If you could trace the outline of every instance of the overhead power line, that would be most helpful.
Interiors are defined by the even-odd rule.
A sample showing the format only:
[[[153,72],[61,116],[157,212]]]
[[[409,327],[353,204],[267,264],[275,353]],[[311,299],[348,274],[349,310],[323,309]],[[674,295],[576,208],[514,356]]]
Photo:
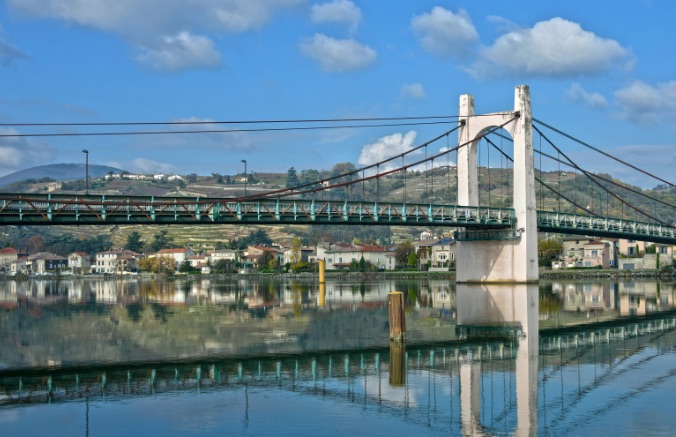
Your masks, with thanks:
[[[219,121],[197,120],[181,120],[162,122],[50,122],[43,123],[31,122],[0,123],[0,126],[11,127],[46,127],[109,126],[140,126],[144,125],[155,126],[168,125],[197,125],[230,124],[278,124],[301,123],[334,123],[357,122],[390,121],[419,120],[439,120],[443,119],[448,120],[456,120],[462,118],[460,115],[434,115],[432,116],[411,116],[389,117],[367,117],[308,119],[281,119],[259,120],[241,120]],[[477,116],[486,116],[495,114],[482,114]],[[506,112],[503,114],[511,114],[511,112]]]
[[[266,132],[299,131],[315,130],[336,129],[347,129],[385,127],[419,126],[424,125],[434,125],[454,123],[456,121],[436,121],[432,122],[391,123],[373,124],[332,125],[316,126],[284,127],[225,129],[193,130],[169,131],[130,131],[108,132],[71,132],[49,133],[22,133],[0,134],[0,138],[35,137],[72,137],[95,136],[120,136],[143,135],[171,135],[194,134],[232,133],[255,132]]]

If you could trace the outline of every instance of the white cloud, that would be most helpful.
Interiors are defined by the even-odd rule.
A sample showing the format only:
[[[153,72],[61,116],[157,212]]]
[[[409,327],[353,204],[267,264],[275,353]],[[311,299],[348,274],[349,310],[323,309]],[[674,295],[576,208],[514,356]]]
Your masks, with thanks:
[[[581,28],[579,24],[558,17],[535,24],[532,28],[515,30],[499,37],[492,46],[483,49],[480,53],[480,60],[469,70],[474,77],[484,77],[512,75],[567,77],[602,73],[608,71],[617,63],[626,58],[628,51],[615,40],[603,38]]]
[[[442,57],[460,57],[469,54],[472,43],[478,39],[478,34],[469,16],[464,10],[460,10],[457,14],[438,6],[429,13],[425,13],[414,17],[411,22],[412,30],[418,35],[420,43],[425,50]]]
[[[401,88],[401,95],[405,97],[410,97],[416,99],[426,99],[426,93],[422,84],[418,83],[412,83],[410,84],[403,84]]]
[[[10,173],[21,169],[43,164],[49,161],[53,156],[53,149],[51,145],[25,137],[2,137],[2,135],[16,135],[21,133],[13,128],[0,128],[0,174]]]
[[[221,54],[215,49],[213,41],[206,37],[197,35],[193,35],[187,32],[183,32],[175,36],[165,36],[157,45],[150,47],[141,47],[142,53],[136,58],[140,63],[148,65],[157,70],[164,71],[179,71],[198,67],[213,68],[219,66],[221,62]]]
[[[312,6],[311,15],[312,22],[318,23],[329,22],[344,23],[350,26],[350,30],[353,32],[355,31],[362,18],[361,10],[351,1],[347,0],[333,0],[332,2],[314,5]]]
[[[365,145],[362,150],[358,159],[359,164],[367,166],[401,154],[413,148],[412,147],[417,135],[416,131],[410,131],[406,134],[397,133],[387,136],[385,136],[370,144]],[[400,167],[400,162],[393,161],[380,168],[381,171],[389,169]]]
[[[601,109],[607,107],[607,101],[604,96],[598,93],[590,93],[583,89],[578,83],[574,83],[566,92],[566,98],[570,101],[577,104],[585,104],[595,109]]]
[[[22,160],[20,151],[15,148],[11,147],[4,146],[0,146],[0,169],[9,169],[18,167]]]
[[[207,48],[213,49],[213,42],[207,44],[211,34],[242,32],[260,29],[271,20],[276,10],[300,4],[303,0],[143,0],[8,0],[8,6],[15,12],[32,17],[58,20],[117,34],[135,46],[143,48],[148,52],[138,60],[157,66],[166,65],[172,69],[179,63],[175,58],[177,51],[186,54],[188,59],[182,62],[181,69],[188,68],[195,61],[194,68],[213,67],[214,56]],[[169,49],[160,42],[183,34],[199,34],[204,36],[194,37],[190,44],[175,40]],[[197,51],[188,55],[190,49]]]
[[[319,62],[321,66],[325,71],[336,72],[342,72],[361,69],[365,68],[372,64],[377,58],[377,53],[369,47],[361,44],[352,39],[335,39],[319,33],[310,38],[305,40],[300,43],[300,50],[309,57]]]
[[[670,123],[674,125],[673,121],[676,116],[676,80],[658,84],[654,86],[641,81],[635,81],[625,87],[620,89],[615,92],[615,97],[622,111],[622,117],[625,119],[646,124]]]

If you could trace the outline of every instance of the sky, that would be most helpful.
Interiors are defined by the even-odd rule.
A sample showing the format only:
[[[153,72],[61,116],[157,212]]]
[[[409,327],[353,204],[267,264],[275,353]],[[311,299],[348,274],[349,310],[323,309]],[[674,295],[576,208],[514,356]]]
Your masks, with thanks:
[[[150,135],[88,136],[20,136],[16,134],[255,129],[298,125],[233,124],[237,121],[456,116],[460,94],[473,94],[477,113],[512,110],[515,85],[529,85],[535,118],[671,182],[676,182],[676,2],[665,0],[582,1],[548,2],[539,1],[265,0],[1,0],[0,13],[0,176],[43,164],[84,162],[83,148],[89,151],[89,164],[109,165],[133,172],[190,174],[241,174],[244,159],[252,172],[285,172],[289,169],[329,169],[341,161],[363,166],[406,151],[451,129],[453,124],[379,126],[367,128]],[[586,170],[606,173],[648,189],[660,183],[553,134],[549,137]],[[76,123],[179,122],[207,122],[199,125],[72,126]],[[457,143],[457,135],[430,146],[430,155]],[[556,155],[535,133],[534,148]],[[47,127],[19,126],[23,123],[61,123],[65,125]],[[481,165],[500,166],[494,155]],[[556,168],[556,164],[544,162],[544,168]]]

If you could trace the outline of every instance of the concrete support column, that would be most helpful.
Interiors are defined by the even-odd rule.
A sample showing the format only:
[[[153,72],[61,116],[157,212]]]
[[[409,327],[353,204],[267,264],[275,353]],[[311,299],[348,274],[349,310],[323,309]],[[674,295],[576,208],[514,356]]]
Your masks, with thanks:
[[[457,153],[458,198],[457,203],[462,206],[479,206],[478,182],[477,165],[477,141],[472,143],[460,148]],[[461,126],[458,130],[458,140],[459,144],[465,144],[473,139],[472,133],[470,127],[474,118],[475,113],[473,96],[468,94],[463,94],[460,98],[459,113]]]
[[[479,202],[476,150],[479,136],[500,125],[510,133],[514,141],[514,170],[513,205],[517,221],[514,239],[508,240],[458,241],[456,255],[456,282],[536,282],[538,278],[537,237],[537,219],[535,206],[534,165],[532,138],[532,118],[529,88],[523,84],[515,89],[514,110],[477,116],[474,113],[474,104],[472,96],[464,95],[460,96],[460,115],[465,124],[459,130],[459,145],[475,139],[470,145],[462,147],[458,153],[458,204],[462,206],[477,206]]]
[[[514,108],[519,114],[519,118],[513,123],[512,134],[514,142],[514,189],[514,207],[517,220],[517,228],[520,234],[519,243],[515,249],[515,280],[519,282],[538,280],[537,231],[537,220],[534,169],[534,155],[532,139],[532,116],[529,87],[522,85],[516,88]]]

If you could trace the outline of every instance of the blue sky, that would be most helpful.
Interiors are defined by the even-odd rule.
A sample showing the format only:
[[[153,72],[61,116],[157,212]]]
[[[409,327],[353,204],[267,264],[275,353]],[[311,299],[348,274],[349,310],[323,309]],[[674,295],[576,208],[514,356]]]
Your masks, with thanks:
[[[109,131],[114,128],[74,127],[33,128],[8,125],[12,123],[58,123],[214,121],[456,115],[460,93],[474,94],[478,114],[511,109],[515,85],[528,84],[531,89],[534,116],[672,182],[676,181],[676,27],[673,23],[676,4],[668,0],[582,1],[458,1],[161,0],[5,0],[0,3],[0,124],[0,134]],[[98,137],[0,137],[0,175],[42,164],[83,161],[82,148],[90,150],[90,163],[113,165],[130,171],[234,174],[242,171],[242,158],[253,172],[332,168],[339,161],[367,164],[415,146],[447,130],[446,125],[360,129],[182,135]],[[591,171],[604,171],[647,188],[659,183],[623,169],[554,136],[555,141]],[[143,127],[116,128],[116,130],[185,129],[189,127]],[[208,125],[204,128],[223,129],[223,125]]]

